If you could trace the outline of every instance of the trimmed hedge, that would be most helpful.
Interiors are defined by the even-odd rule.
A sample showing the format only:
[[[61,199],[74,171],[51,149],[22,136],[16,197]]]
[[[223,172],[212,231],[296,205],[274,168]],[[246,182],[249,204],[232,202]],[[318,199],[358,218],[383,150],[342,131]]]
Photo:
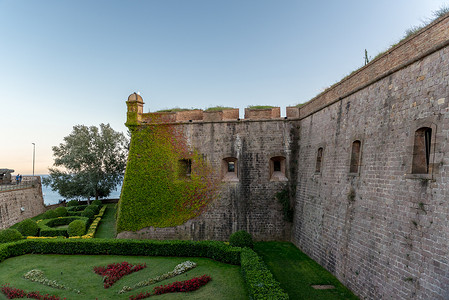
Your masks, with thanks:
[[[54,210],[50,210],[46,211],[42,216],[42,219],[52,219],[57,217],[57,216]]]
[[[17,230],[24,236],[37,236],[39,231],[39,227],[35,221],[31,219],[26,219],[17,224]]]
[[[282,289],[271,273],[256,253],[252,250],[248,248],[243,248],[233,247],[217,241],[201,241],[197,242],[189,241],[165,241],[143,240],[109,239],[28,239],[11,243],[0,244],[0,262],[10,257],[33,253],[38,254],[100,255],[122,255],[155,256],[203,257],[213,259],[220,262],[237,265],[241,265],[243,276],[249,292],[250,299],[288,299],[288,296]]]
[[[100,200],[94,200],[93,202],[92,200],[92,205],[102,206],[102,201]]]
[[[82,216],[83,211],[68,211],[67,214],[69,216]]]
[[[67,216],[67,209],[64,207],[59,207],[55,209],[54,208],[54,212],[55,212],[57,217],[63,217]]]
[[[81,236],[85,234],[86,230],[86,223],[81,220],[73,220],[69,225],[67,229],[67,234],[68,232],[69,237],[77,236]]]
[[[64,217],[45,220],[42,221],[38,224],[40,228],[40,231],[39,236],[43,237],[47,237],[62,236],[68,237],[68,234],[67,229],[63,229],[53,228],[55,226],[67,225],[71,223],[72,221],[77,220],[81,220],[85,223],[85,227],[87,227],[90,223],[88,218],[73,216],[69,216],[71,217]]]
[[[254,245],[251,234],[250,234],[244,230],[239,230],[241,231],[237,231],[232,234],[231,235],[229,239],[230,245],[236,247],[247,247],[253,249]]]
[[[276,281],[274,277],[260,257],[252,250],[248,248],[243,248],[241,254],[241,268],[244,280],[246,284],[250,299],[289,299],[288,295],[280,286],[279,282]]]
[[[90,219],[93,219],[95,215],[95,212],[92,210],[94,209],[86,208],[81,214],[82,217],[86,217]]]
[[[90,205],[84,210],[89,209],[93,211],[95,215],[99,213],[100,209],[100,207],[101,206],[92,204]]]
[[[3,229],[5,230],[0,230],[0,243],[7,243],[15,241],[20,240],[24,237],[22,235],[18,230],[14,229]]]
[[[67,207],[67,210],[70,212],[78,211],[82,211],[87,207],[89,206],[87,205],[75,205],[77,206],[73,206]]]
[[[67,202],[66,207],[71,207],[78,206],[79,204],[78,200],[71,200]]]

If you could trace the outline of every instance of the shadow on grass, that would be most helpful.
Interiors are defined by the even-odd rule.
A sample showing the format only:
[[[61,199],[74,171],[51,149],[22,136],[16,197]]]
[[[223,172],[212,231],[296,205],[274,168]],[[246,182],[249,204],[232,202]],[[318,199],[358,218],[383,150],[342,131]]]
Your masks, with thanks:
[[[358,299],[353,293],[339,282],[338,279],[306,255],[290,242],[257,242],[255,245],[255,250],[263,259],[266,264],[275,277],[280,283],[282,288],[289,294],[290,299],[338,300],[339,299]],[[336,288],[331,289],[314,289],[311,285],[331,285]]]

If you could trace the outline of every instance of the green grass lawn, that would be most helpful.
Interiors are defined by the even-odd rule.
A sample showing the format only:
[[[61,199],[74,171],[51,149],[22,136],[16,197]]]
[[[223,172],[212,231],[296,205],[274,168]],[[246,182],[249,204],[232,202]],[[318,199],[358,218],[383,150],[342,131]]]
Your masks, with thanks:
[[[186,280],[206,274],[212,277],[212,281],[196,291],[185,293],[173,293],[150,297],[160,299],[236,299],[248,299],[245,289],[239,266],[229,265],[205,258],[158,257],[120,256],[62,255],[24,255],[17,257],[9,258],[0,264],[0,285],[8,283],[13,287],[22,289],[28,292],[33,291],[38,291],[42,294],[58,295],[62,298],[87,300],[94,299],[129,299],[129,295],[135,295],[141,292],[146,292],[151,290],[156,286],[167,284],[176,281]],[[92,271],[94,266],[105,266],[111,263],[117,263],[124,261],[134,264],[141,263],[147,263],[147,268],[125,276],[108,289],[103,288],[102,277]],[[147,287],[143,287],[121,295],[117,293],[124,285],[131,286],[140,281],[157,276],[172,270],[178,264],[187,260],[197,263],[197,267],[183,274]],[[47,278],[54,280],[71,288],[80,290],[83,294],[78,294],[72,291],[62,290],[49,287],[36,282],[27,281],[22,275],[32,269],[41,269]],[[7,299],[4,295],[0,293],[0,299]]]
[[[107,204],[107,207],[105,213],[102,218],[95,234],[95,238],[115,238],[116,234],[115,226],[115,222],[116,204]]]
[[[310,258],[291,243],[287,242],[257,242],[255,245],[255,251],[261,256],[276,279],[280,282],[281,286],[289,295],[290,299],[325,300],[354,299],[358,299],[350,290],[345,287],[330,273]],[[318,290],[312,288],[312,285],[333,285],[336,289]]]

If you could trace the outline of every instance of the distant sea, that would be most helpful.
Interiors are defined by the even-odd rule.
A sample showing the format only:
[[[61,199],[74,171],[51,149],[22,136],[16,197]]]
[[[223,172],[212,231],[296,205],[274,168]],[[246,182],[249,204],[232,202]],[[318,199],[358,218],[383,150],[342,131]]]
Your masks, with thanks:
[[[52,191],[50,187],[48,186],[42,185],[42,189],[44,201],[45,206],[46,205],[50,205],[59,203],[60,200],[64,200],[64,199],[58,192]],[[120,196],[121,188],[122,184],[120,184],[117,188],[116,190],[112,191],[108,198],[109,199],[118,199]],[[46,177],[48,177],[48,175],[39,175],[41,178],[41,180]],[[86,199],[80,199],[83,200],[88,200]],[[93,200],[95,199],[90,199]]]

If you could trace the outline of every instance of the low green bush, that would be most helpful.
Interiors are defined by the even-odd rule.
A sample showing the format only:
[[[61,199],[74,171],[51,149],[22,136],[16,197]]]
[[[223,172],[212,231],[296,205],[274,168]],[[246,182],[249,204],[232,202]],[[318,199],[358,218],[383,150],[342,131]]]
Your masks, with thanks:
[[[17,229],[23,236],[37,236],[39,231],[39,228],[36,222],[37,221],[35,221],[31,219],[25,219],[18,224]]]
[[[86,223],[80,220],[75,220],[71,222],[68,227],[67,232],[69,236],[69,237],[76,236],[81,236],[85,234],[86,230]]]
[[[91,208],[87,208],[82,212],[81,216],[84,217],[86,217],[90,219],[93,219],[95,215],[95,213]]]
[[[15,241],[19,240],[23,238],[22,234],[17,230],[15,229],[2,229],[4,230],[0,230],[0,243],[6,243]]]
[[[67,216],[81,216],[83,212],[84,211],[68,211],[67,214]]]
[[[42,217],[44,219],[52,219],[57,217],[57,216],[54,210],[49,210],[45,212]]]
[[[79,205],[75,206],[67,207],[67,210],[70,211],[82,211],[87,207],[89,206],[87,205]]]
[[[67,207],[67,211],[82,211],[89,205],[83,205],[85,204],[81,205]]]
[[[93,205],[101,206],[102,205],[102,201],[100,200],[95,200],[92,202],[92,206]]]
[[[89,209],[93,211],[95,213],[93,214],[98,214],[100,210],[100,206],[92,204],[90,205],[85,209]]]
[[[67,209],[64,207],[59,207],[54,210],[54,211],[57,217],[63,217],[67,216]]]
[[[69,207],[78,206],[79,204],[78,200],[71,200],[67,202],[66,207]]]
[[[252,237],[249,233],[243,230],[242,230],[235,232],[230,236],[229,241],[229,242],[231,246],[240,247],[247,247],[252,249],[254,246],[253,242]]]

